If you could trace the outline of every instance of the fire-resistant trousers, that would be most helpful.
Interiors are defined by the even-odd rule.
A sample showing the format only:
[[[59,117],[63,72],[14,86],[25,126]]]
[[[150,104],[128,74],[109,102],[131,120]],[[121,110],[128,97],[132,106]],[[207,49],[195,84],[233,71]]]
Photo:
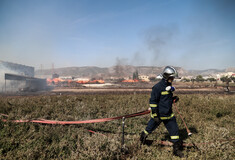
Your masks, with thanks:
[[[156,122],[152,117],[149,121],[145,130],[149,134],[153,132],[161,123],[162,122],[163,122],[165,126],[168,131],[171,138],[171,140],[173,143],[178,141],[179,139],[179,130],[176,120],[175,116],[171,118],[166,120],[160,120],[160,118],[158,122]]]

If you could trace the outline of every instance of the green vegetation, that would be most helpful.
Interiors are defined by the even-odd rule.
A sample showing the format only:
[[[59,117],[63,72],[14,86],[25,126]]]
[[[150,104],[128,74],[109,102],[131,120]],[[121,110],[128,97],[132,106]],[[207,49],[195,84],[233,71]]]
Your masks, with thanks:
[[[221,77],[221,81],[225,83],[228,83],[232,81],[230,77],[226,76],[225,77]]]
[[[190,82],[190,79],[184,78],[180,81],[183,82]]]
[[[207,78],[207,81],[214,82],[217,80],[214,78]]]
[[[169,139],[168,133],[163,124],[147,138],[155,141],[149,146],[145,145],[141,146],[139,142],[139,133],[145,128],[150,116],[145,115],[143,116],[126,119],[125,128],[126,135],[125,143],[128,153],[123,155],[120,151],[121,145],[121,120],[91,124],[69,125],[48,125],[28,123],[24,123],[0,122],[0,158],[5,159],[101,159],[179,159],[172,155],[172,148],[168,146],[160,146],[155,142],[165,139]],[[111,117],[133,113],[148,109],[148,104],[149,94],[143,94],[103,95],[93,95],[72,95],[50,96],[4,97],[0,97],[0,113],[9,115],[8,120],[21,119],[41,119],[64,120],[84,120]],[[229,139],[235,137],[235,121],[234,117],[235,113],[234,107],[235,101],[235,95],[196,95],[178,95],[180,99],[178,104],[178,108],[184,117],[189,128],[193,133],[190,141],[185,128],[179,116],[175,111],[181,134],[181,138],[187,143],[191,143],[191,140],[195,143],[214,142],[207,144],[198,144],[199,150],[192,148],[184,148],[184,153],[188,159],[232,159],[235,157],[234,146],[234,141],[228,141],[220,142],[219,139]],[[92,130],[96,132],[96,135],[87,131]]]
[[[235,84],[235,76],[231,76],[230,78]]]
[[[139,78],[138,70],[136,70],[133,74],[133,80],[138,80]]]
[[[201,76],[203,75],[198,75],[195,80],[197,82],[202,82],[206,80]]]

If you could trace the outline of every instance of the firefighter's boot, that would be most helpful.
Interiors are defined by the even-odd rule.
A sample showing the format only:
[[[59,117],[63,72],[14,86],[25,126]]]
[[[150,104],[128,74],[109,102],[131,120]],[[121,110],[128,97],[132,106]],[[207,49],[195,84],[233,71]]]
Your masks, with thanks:
[[[140,138],[141,144],[145,144],[146,139],[148,135],[148,134],[145,133],[145,131],[142,131],[140,135]]]
[[[180,140],[176,142],[173,144],[173,153],[176,157],[177,156],[181,158],[185,156],[184,155],[182,152],[183,148],[182,144],[184,143]]]

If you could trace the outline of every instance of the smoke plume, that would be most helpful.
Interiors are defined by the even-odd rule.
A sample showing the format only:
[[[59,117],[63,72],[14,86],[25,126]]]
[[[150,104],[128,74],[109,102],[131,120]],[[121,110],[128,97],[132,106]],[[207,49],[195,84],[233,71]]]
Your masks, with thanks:
[[[176,34],[178,33],[178,27],[175,25],[170,25],[166,26],[157,26],[150,28],[144,32],[144,40],[149,51],[150,51],[151,55],[151,65],[165,65],[169,63],[170,63],[167,58],[168,56],[169,58],[172,53],[171,54],[172,43]]]

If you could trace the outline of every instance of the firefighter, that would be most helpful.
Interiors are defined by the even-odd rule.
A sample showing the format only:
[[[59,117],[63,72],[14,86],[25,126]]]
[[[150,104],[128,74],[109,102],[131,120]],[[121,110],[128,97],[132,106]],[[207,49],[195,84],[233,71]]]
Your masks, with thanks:
[[[184,156],[182,152],[182,140],[179,139],[179,131],[175,116],[173,112],[172,111],[172,102],[176,102],[180,99],[176,96],[175,95],[174,97],[172,92],[176,89],[172,86],[172,83],[175,77],[178,77],[178,74],[174,67],[168,66],[166,67],[165,67],[161,75],[163,77],[161,81],[156,84],[152,87],[151,97],[149,101],[149,103],[151,110],[151,118],[148,123],[146,129],[141,133],[140,138],[141,143],[144,144],[145,141],[148,135],[150,134],[163,122],[170,135],[171,141],[172,143],[173,141],[173,154],[179,157],[183,157]]]

